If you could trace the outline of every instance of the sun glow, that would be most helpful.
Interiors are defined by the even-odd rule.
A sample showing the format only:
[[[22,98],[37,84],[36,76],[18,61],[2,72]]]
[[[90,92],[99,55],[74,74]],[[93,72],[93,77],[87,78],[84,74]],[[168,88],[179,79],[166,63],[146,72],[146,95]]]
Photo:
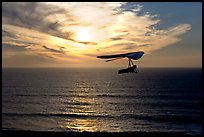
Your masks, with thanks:
[[[79,29],[76,33],[76,40],[83,42],[87,42],[91,41],[90,31],[88,29],[84,29],[83,28]]]

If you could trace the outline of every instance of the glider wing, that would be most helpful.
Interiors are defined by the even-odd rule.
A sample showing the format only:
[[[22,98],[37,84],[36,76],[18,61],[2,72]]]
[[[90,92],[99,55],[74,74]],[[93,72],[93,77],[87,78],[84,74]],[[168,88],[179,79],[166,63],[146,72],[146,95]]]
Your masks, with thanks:
[[[145,52],[140,51],[138,52],[132,52],[128,53],[120,54],[109,55],[97,56],[97,58],[105,59],[118,58],[118,59],[126,57],[131,59],[135,59],[136,60],[142,57],[144,53]],[[110,61],[112,61],[111,59]]]

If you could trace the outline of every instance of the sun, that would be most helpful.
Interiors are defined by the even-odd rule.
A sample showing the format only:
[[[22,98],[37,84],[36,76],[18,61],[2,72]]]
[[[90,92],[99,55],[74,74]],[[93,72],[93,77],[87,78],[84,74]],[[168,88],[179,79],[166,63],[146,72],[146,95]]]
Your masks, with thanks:
[[[87,29],[82,28],[80,29],[76,32],[76,39],[77,41],[86,42],[91,41],[90,31]]]

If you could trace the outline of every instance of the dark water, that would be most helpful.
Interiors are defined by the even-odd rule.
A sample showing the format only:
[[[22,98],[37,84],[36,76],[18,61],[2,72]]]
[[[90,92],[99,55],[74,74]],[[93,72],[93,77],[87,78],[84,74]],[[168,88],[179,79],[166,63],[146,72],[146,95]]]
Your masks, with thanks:
[[[139,68],[139,74],[127,74],[117,75],[117,69],[39,69],[7,69],[2,69],[2,129],[26,130],[43,131],[95,131],[118,132],[128,131],[165,132],[186,132],[192,134],[202,134],[202,69],[189,69]]]

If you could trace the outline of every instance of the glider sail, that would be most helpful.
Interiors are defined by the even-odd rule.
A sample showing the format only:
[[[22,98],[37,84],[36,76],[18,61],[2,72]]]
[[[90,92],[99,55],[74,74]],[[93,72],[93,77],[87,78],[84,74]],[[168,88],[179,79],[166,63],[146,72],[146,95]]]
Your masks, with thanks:
[[[144,52],[143,51],[139,51],[137,52],[132,52],[128,53],[120,54],[109,55],[97,56],[97,58],[105,59],[118,58],[118,59],[126,57],[132,59],[137,60],[141,58],[143,56]],[[110,61],[112,61],[111,59]]]

